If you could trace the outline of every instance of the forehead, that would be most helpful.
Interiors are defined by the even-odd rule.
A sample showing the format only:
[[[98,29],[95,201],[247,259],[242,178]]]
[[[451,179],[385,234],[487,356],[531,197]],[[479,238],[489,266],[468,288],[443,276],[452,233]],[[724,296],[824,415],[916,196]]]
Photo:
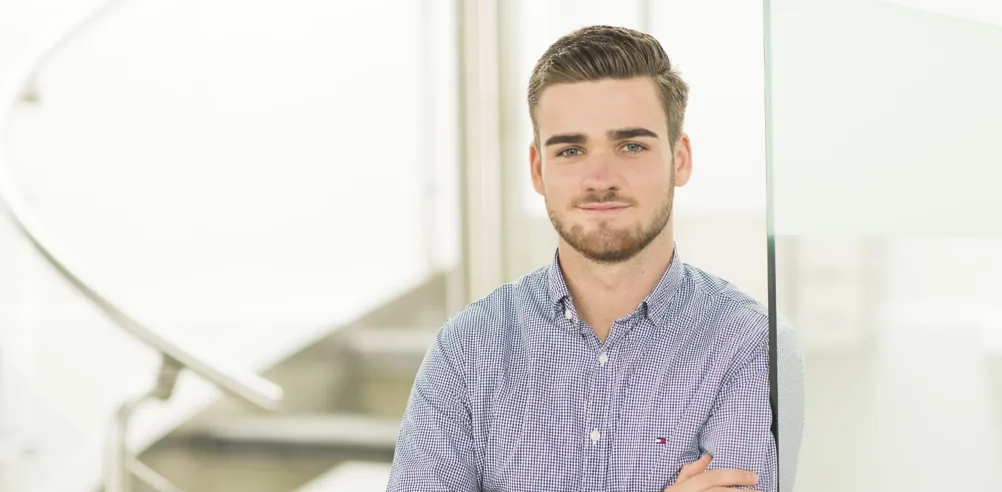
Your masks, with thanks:
[[[663,136],[667,135],[667,122],[658,88],[653,79],[645,77],[629,79],[613,79],[565,84],[556,84],[543,90],[535,114],[540,138],[545,140],[548,136],[567,133],[582,133],[588,135],[605,135],[610,129],[642,127],[650,129]]]

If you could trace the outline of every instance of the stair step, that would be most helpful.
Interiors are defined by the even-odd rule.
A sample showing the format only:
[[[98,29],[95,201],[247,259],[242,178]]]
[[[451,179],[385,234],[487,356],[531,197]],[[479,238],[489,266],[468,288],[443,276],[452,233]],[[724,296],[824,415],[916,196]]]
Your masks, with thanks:
[[[349,490],[355,492],[382,492],[386,491],[390,469],[390,463],[345,462],[311,481],[303,487],[299,488],[294,492],[326,492],[338,490]]]
[[[187,437],[198,440],[209,440],[230,445],[243,444],[273,445],[299,447],[391,451],[395,445],[400,424],[399,420],[359,415],[327,414],[323,415],[309,415],[245,417],[209,422],[190,427],[183,432]]]
[[[345,334],[343,340],[344,346],[359,358],[358,362],[368,367],[375,368],[382,372],[406,373],[412,376],[418,369],[427,351],[438,333],[438,329],[416,328],[386,328],[384,329],[364,329]]]

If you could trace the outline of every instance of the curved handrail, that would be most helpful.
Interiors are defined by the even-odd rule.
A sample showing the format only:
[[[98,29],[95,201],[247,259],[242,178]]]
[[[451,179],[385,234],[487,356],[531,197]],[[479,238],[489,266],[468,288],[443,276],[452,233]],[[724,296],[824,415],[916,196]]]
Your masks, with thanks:
[[[4,208],[22,234],[29,240],[36,251],[67,281],[117,325],[135,338],[230,393],[252,404],[267,410],[276,410],[284,395],[280,387],[252,372],[232,367],[195,350],[191,345],[180,341],[176,336],[168,336],[163,331],[141,322],[114,303],[90,282],[82,279],[91,277],[82,274],[83,268],[69,260],[70,256],[30,211],[26,201],[18,189],[9,168],[9,160],[5,158],[7,146],[0,155],[0,208]],[[12,94],[0,94],[3,133],[0,138],[5,138],[16,105],[23,100],[36,99],[36,78],[41,69],[72,39],[121,2],[120,0],[111,0],[54,42],[37,57],[28,57],[29,63],[21,73],[25,74]]]

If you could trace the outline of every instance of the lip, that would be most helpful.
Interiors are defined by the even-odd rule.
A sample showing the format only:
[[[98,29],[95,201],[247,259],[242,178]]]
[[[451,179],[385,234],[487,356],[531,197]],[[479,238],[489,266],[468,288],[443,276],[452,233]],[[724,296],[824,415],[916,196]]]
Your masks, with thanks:
[[[583,206],[577,207],[587,212],[613,212],[623,210],[629,207],[628,205],[619,203],[600,203],[596,204],[590,204]]]

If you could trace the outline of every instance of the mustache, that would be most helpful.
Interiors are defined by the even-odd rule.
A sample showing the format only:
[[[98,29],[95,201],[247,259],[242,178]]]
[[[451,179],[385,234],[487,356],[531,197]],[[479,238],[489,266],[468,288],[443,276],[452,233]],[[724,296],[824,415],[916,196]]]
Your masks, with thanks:
[[[633,200],[623,196],[614,190],[611,190],[607,192],[599,194],[588,194],[575,201],[574,206],[578,207],[583,205],[592,204],[597,204],[613,202],[626,204],[627,205],[635,205]]]

